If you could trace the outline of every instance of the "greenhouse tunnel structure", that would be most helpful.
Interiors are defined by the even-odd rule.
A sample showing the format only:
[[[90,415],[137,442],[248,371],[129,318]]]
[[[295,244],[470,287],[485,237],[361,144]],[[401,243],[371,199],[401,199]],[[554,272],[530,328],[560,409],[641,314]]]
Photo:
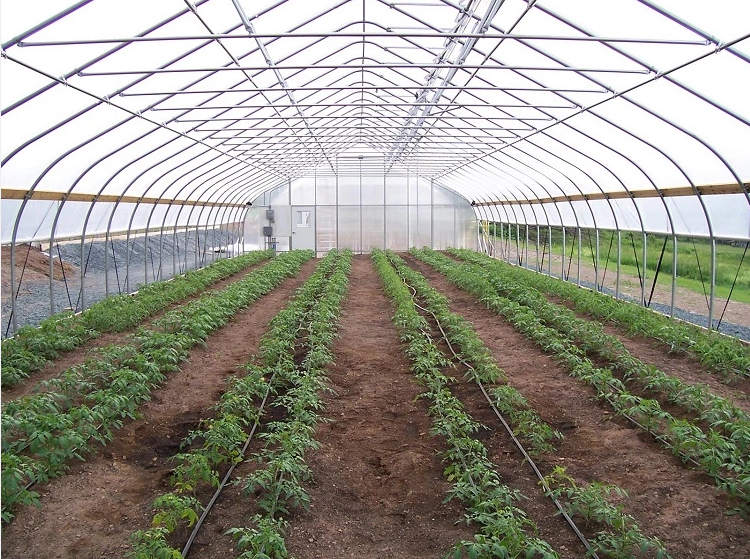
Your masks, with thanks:
[[[582,266],[594,269],[587,285],[623,297],[623,260],[634,260],[638,278],[635,302],[650,305],[657,279],[672,278],[662,305],[664,312],[675,315],[679,247],[706,247],[706,258],[697,257],[708,325],[717,327],[731,298],[716,296],[718,247],[729,244],[746,251],[750,236],[750,10],[746,1],[555,0],[196,0],[130,1],[98,0],[27,2],[8,0],[2,5],[2,336],[64,310],[79,312],[96,301],[250,250],[311,248],[321,255],[333,248],[406,250],[413,246],[470,248],[582,284]],[[750,266],[744,256],[728,274],[732,288]],[[643,265],[658,258],[655,271]]]

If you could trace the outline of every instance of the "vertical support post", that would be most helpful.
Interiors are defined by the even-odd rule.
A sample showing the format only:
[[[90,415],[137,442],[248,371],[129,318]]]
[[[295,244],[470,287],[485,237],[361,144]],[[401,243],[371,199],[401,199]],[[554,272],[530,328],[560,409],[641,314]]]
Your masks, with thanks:
[[[524,249],[525,259],[525,263],[524,267],[528,268],[529,266],[529,227],[527,222],[525,225],[525,242]]]
[[[84,249],[85,229],[82,233],[82,240],[80,254],[80,293],[81,311],[85,310],[86,307],[85,302],[85,268],[84,253]],[[62,261],[61,264],[62,267]]]
[[[547,234],[548,234],[547,240],[548,250],[548,260],[547,275],[551,276],[552,274],[552,243],[553,238],[552,235],[553,229],[551,225],[548,225],[548,230]]]
[[[581,268],[581,246],[582,242],[581,235],[582,235],[580,225],[577,228],[577,276],[576,283],[579,287],[581,284],[581,280],[580,276]]]
[[[149,250],[148,235],[148,223],[145,228],[144,237],[144,286],[148,286],[148,260],[149,262],[148,254]]]
[[[125,258],[125,291],[128,295],[130,292],[130,276],[129,272],[130,264],[130,229],[128,229],[126,233]]]
[[[716,239],[712,234],[711,239],[711,281],[710,288],[709,311],[709,329],[714,329],[714,320],[713,322],[715,303],[715,293],[716,271]]]
[[[194,269],[199,269],[200,245],[200,224],[199,220],[196,224],[196,240],[195,245],[194,262],[195,264]],[[204,243],[205,245],[205,238]]]
[[[504,226],[502,221],[499,222],[500,226],[500,240],[501,254],[501,258],[504,258],[505,254],[504,245]],[[497,224],[495,227],[495,234],[497,231]]]
[[[431,211],[430,220],[430,244],[433,249],[436,249],[434,225],[435,220],[434,215],[434,207],[432,193],[432,188],[430,188],[430,213]],[[419,197],[419,178],[417,175],[417,192]],[[431,186],[432,184],[432,178],[431,180]]]
[[[678,251],[677,242],[677,237],[673,232],[672,239],[673,250],[672,269],[671,301],[670,306],[670,317],[674,318],[675,314],[676,294],[677,280],[676,282],[677,274],[677,265],[678,267],[677,258]]]
[[[597,292],[601,291],[600,286],[599,280],[600,260],[600,232],[597,227],[595,230],[595,289]],[[603,281],[602,284],[603,287]]]
[[[108,229],[105,236],[104,243],[104,261],[105,283],[105,297],[109,297],[109,267],[109,259],[108,255],[109,251],[109,229]]]
[[[359,253],[361,254],[363,251],[363,230],[362,223],[363,225],[362,212],[362,188],[363,176],[362,165],[362,161],[360,158],[359,163]],[[291,193],[291,187],[290,190]]]
[[[383,242],[382,246],[384,250],[388,248],[387,243],[387,232],[388,234],[387,225],[387,218],[386,181],[386,176],[384,172],[383,177]]]
[[[178,259],[178,244],[177,242],[178,216],[175,216],[175,222],[173,230],[172,249],[173,259],[173,265],[172,276],[177,275],[178,271],[177,261]]]
[[[567,280],[565,273],[566,268],[565,263],[566,265],[566,229],[563,223],[561,227],[562,237],[561,265],[561,276],[560,276],[562,280]]]
[[[616,283],[615,298],[618,299],[620,298],[620,291],[621,269],[621,231],[618,227],[617,232],[617,258],[616,279]]]
[[[540,247],[540,228],[538,224],[536,226],[536,256],[535,271],[541,271],[540,258],[540,253],[539,255]]]
[[[645,307],[646,305],[646,296],[647,268],[647,236],[645,231],[642,232],[643,252],[643,263],[642,270],[643,268],[641,287],[641,305]]]

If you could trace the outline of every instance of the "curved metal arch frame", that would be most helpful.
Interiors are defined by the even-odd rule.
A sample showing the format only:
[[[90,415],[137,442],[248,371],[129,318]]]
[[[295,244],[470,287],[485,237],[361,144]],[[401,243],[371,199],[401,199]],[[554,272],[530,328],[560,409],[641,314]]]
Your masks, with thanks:
[[[720,51],[721,50],[731,48],[731,44],[739,41],[745,38],[745,36],[730,43],[718,45],[714,53],[704,54],[667,71],[659,73],[656,77],[636,85],[622,92],[614,93],[610,99],[620,97],[631,103],[637,107],[695,140],[702,145],[719,160],[735,179],[740,187],[745,192],[746,198],[750,201],[748,190],[732,167],[721,155],[721,154],[706,142],[680,125],[633,100],[628,97],[626,93],[649,83],[659,77],[665,76],[679,69]],[[716,240],[713,231],[713,227],[710,216],[701,195],[691,179],[690,184],[703,210],[709,230],[709,234],[711,245],[711,289],[709,305],[709,324],[713,325],[714,304],[715,296]],[[520,39],[519,42],[548,58],[560,64],[566,64],[550,54],[537,47],[533,46]],[[575,70],[575,73],[586,79],[591,81],[604,88],[609,89],[608,87],[591,77]],[[607,99],[581,111],[600,116],[592,108],[607,101]],[[564,123],[575,115],[570,116],[559,120],[547,128]],[[691,89],[681,83],[680,86],[687,91],[694,93]],[[645,282],[643,282],[642,289],[642,301],[645,296],[643,290],[645,287]],[[709,103],[714,107],[722,110],[724,109],[713,103]],[[519,71],[518,73],[529,79],[526,75]],[[506,148],[506,146],[497,149],[499,151]],[[645,243],[644,241],[644,261],[645,259]],[[634,59],[637,63],[642,64],[639,60]],[[523,138],[522,142],[529,138]],[[536,132],[543,132],[543,130],[539,130]],[[695,94],[700,98],[702,96]],[[673,234],[673,243],[675,242]]]
[[[470,161],[462,163],[461,166],[436,175],[429,174],[435,168],[428,165],[424,166],[422,170],[426,177],[430,177],[431,180],[439,180],[442,176],[462,177],[467,176],[463,170],[473,166],[473,169],[468,176],[478,172],[487,167],[495,166],[490,174],[498,179],[498,185],[492,192],[496,192],[496,198],[499,196],[512,203],[509,207],[515,217],[515,203],[519,206],[519,210],[524,216],[524,222],[529,223],[525,205],[528,206],[531,201],[533,203],[534,197],[530,193],[543,191],[550,197],[550,190],[541,182],[528,173],[537,173],[555,186],[554,187],[560,190],[573,210],[576,221],[578,223],[578,214],[573,207],[573,204],[565,189],[561,185],[557,184],[545,169],[548,167],[553,170],[552,164],[537,158],[523,148],[527,141],[529,146],[533,146],[535,149],[544,149],[536,144],[536,142],[529,137],[540,133],[540,136],[559,143],[567,149],[571,149],[595,164],[599,163],[572,145],[559,139],[553,134],[547,132],[552,125],[563,124],[564,128],[568,129],[597,143],[631,165],[647,179],[649,183],[658,194],[669,221],[672,232],[673,242],[676,249],[676,235],[671,211],[664,197],[656,186],[653,179],[643,167],[640,166],[628,154],[609,146],[570,123],[568,122],[573,115],[564,118],[557,118],[549,115],[555,123],[541,128],[532,127],[528,136],[519,137],[501,147],[472,157]],[[750,205],[750,196],[748,188],[741,180],[729,162],[714,148],[687,128],[655,112],[644,105],[631,99],[626,94],[636,88],[651,82],[650,79],[624,91],[615,94],[598,80],[575,70],[575,69],[569,68],[584,78],[611,92],[612,96],[593,105],[580,112],[587,112],[619,131],[639,140],[646,146],[658,153],[673,165],[683,177],[684,176],[691,187],[704,213],[712,245],[711,275],[711,300],[709,304],[709,320],[713,324],[714,285],[715,284],[715,240],[713,224],[711,222],[711,217],[703,199],[702,194],[695,183],[675,159],[664,150],[639,137],[632,131],[604,117],[596,111],[596,107],[601,104],[617,97],[621,97],[636,107],[640,110],[676,129],[679,133],[691,138],[701,145],[721,163],[737,179],[740,189]],[[231,208],[231,202],[214,212],[214,206],[210,204],[217,203],[221,204],[218,200],[237,200],[243,196],[247,196],[249,192],[260,191],[270,188],[268,177],[262,175],[265,172],[257,169],[255,171],[244,172],[242,169],[238,170],[239,176],[234,182],[226,178],[209,184],[207,179],[191,191],[194,193],[201,189],[204,185],[205,189],[201,190],[197,202],[204,196],[206,204],[202,205],[197,218],[200,224],[204,212],[208,211],[208,216],[205,223],[205,229],[208,230],[210,218],[212,217],[214,226],[218,223],[223,223],[225,218],[231,219],[231,216],[241,213],[241,208]],[[675,21],[693,33],[703,37],[717,47],[714,53],[725,49],[746,62],[750,62],[750,59],[731,46],[734,42],[727,44],[722,43],[690,24],[667,12],[648,0],[638,0],[643,4],[663,15]],[[656,77],[663,77],[680,88],[692,94],[715,109],[732,116],[741,123],[748,125],[747,121],[731,111],[674,79],[669,74],[684,66],[694,62],[713,53],[709,53],[658,75]],[[337,109],[326,114],[316,113],[321,116],[314,116],[309,118],[319,118],[321,121],[334,120],[328,117],[346,118],[348,123],[349,119],[357,119],[357,118],[379,119],[385,121],[386,120],[395,120],[401,118],[392,109],[389,114],[378,113],[378,111],[374,111],[374,114],[364,117],[364,107],[352,109],[361,111],[359,115],[348,114],[346,108]],[[55,238],[56,225],[64,205],[67,202],[70,195],[84,176],[87,175],[98,164],[106,159],[115,152],[103,156],[80,174],[64,196],[58,207],[51,227],[50,246]],[[229,159],[221,165],[235,161],[234,166],[249,163],[241,158],[235,157],[216,148],[228,144],[228,138],[218,144],[209,146],[204,142],[213,137],[216,133],[208,135],[190,147],[198,147],[202,145],[207,149],[202,154],[207,154],[212,150],[219,151],[220,154],[209,160],[209,162],[221,158],[222,155],[228,156]],[[547,151],[550,155],[554,155],[555,158],[578,169],[580,172],[584,172],[603,195],[613,216],[616,231],[618,234],[618,258],[619,258],[619,235],[620,235],[620,228],[616,211],[614,209],[609,198],[606,196],[605,188],[593,179],[594,178],[581,168],[573,164],[574,163]],[[141,200],[147,193],[158,187],[157,184],[164,179],[164,177],[184,166],[180,162],[173,165],[173,169],[167,170],[145,187],[140,199],[135,203],[129,219],[128,236],[136,214],[141,203]],[[97,107],[102,104],[102,100],[74,115],[68,117],[45,133],[29,140],[12,152],[6,160],[9,160],[17,153],[41,137],[73,120],[91,109]],[[637,203],[631,191],[617,172],[603,167],[624,189],[631,201],[638,217],[642,230],[645,236],[645,226]],[[64,17],[64,11],[40,24],[38,26],[17,37],[12,41],[5,44],[3,48],[15,45],[28,36],[47,26],[59,17]],[[161,25],[183,15],[188,15],[192,11],[203,22],[199,15],[197,8],[209,0],[200,0],[194,8],[189,2],[188,9],[180,12],[144,33],[144,36]],[[15,266],[14,257],[15,240],[18,228],[18,221],[30,197],[29,195],[23,201],[13,230],[13,242],[11,252],[11,278],[13,280]],[[521,162],[506,151],[510,148],[518,149],[525,156],[535,158],[543,166],[540,168],[527,162]],[[80,148],[77,148],[62,155],[37,177],[37,180],[29,191],[29,193],[33,193],[40,181],[54,166],[57,165],[61,160]],[[430,144],[435,147],[439,144],[434,138],[425,137],[419,138],[410,149],[415,152],[418,151],[417,144],[420,144],[423,149],[427,145],[428,149],[423,151],[430,152]],[[311,156],[310,158],[298,160],[297,172],[303,172],[312,166],[313,168],[321,159]],[[528,207],[534,214],[534,220],[539,228],[540,217],[544,216],[545,226],[550,227],[551,221],[544,204],[540,205],[542,214],[538,216],[536,208]],[[631,56],[607,41],[601,41],[620,55],[648,69],[648,64]],[[148,169],[143,171],[128,185],[126,192],[133,188],[136,182],[141,183],[141,179],[149,170],[157,169],[162,164],[166,164],[166,159],[156,163]],[[374,44],[372,41],[366,41],[364,35],[361,41],[354,41],[345,48],[336,52],[341,52],[351,46],[362,45],[363,53],[361,57],[357,57],[350,61],[365,61],[365,44]],[[85,230],[98,196],[103,192],[105,187],[102,188],[87,212],[82,239],[81,239],[81,254],[83,254],[86,231]],[[297,120],[300,117],[286,116],[274,108],[275,111],[293,136],[297,137],[294,126],[290,126],[285,119]],[[324,145],[317,144],[324,158],[327,158],[327,153],[337,153],[337,145],[333,143]],[[462,93],[480,98],[471,92],[471,88],[466,88],[469,82],[478,72],[478,68],[475,68],[471,77],[467,81],[464,88],[459,88],[454,100]],[[536,49],[520,39],[517,40],[563,66],[566,66],[563,62],[545,52],[542,49]],[[493,211],[500,217],[499,209],[497,207],[491,208],[484,206],[475,209],[476,213],[491,214]],[[489,191],[477,191],[476,199],[483,202],[492,202]],[[51,77],[51,82],[35,94],[32,94],[34,97],[59,83],[65,83],[65,81]],[[107,235],[110,235],[111,223],[120,201],[127,195],[123,192],[110,214]],[[518,18],[517,22],[534,7],[540,9],[549,15],[552,13],[539,6],[535,6],[535,2],[529,2],[522,15]],[[92,63],[128,45],[127,43],[118,45],[90,62]],[[587,36],[596,38],[592,34],[564,19],[562,21],[568,24],[578,32]],[[180,179],[175,179],[163,189],[158,200],[164,200],[171,187]],[[169,201],[161,226],[162,235],[164,226],[173,203],[178,203],[174,200]],[[287,3],[287,0],[281,0],[265,9],[266,13],[279,8]],[[594,229],[597,231],[597,245],[598,245],[598,228],[596,224],[596,216],[587,199],[586,204],[594,222]],[[201,171],[208,162],[198,164],[194,170],[186,171],[180,177],[186,177],[188,174]],[[187,204],[180,202],[180,208],[177,210],[178,217],[175,218],[175,235],[176,235],[176,228],[183,210]],[[373,149],[383,149],[383,143],[376,140],[370,140],[369,144]],[[186,138],[186,134],[178,132],[179,136],[168,141],[153,150],[156,151],[181,137]],[[464,16],[476,22],[482,21],[479,15],[473,13],[464,13]],[[108,134],[110,130],[101,131],[82,144],[87,144],[102,136],[102,134]],[[457,10],[463,9],[462,7],[448,0],[441,0],[442,3]],[[150,75],[142,76],[123,88],[120,91],[125,91],[134,84],[139,83]],[[410,79],[395,67],[388,68],[392,73],[397,74],[402,79]],[[422,21],[414,15],[397,6],[396,9],[416,21]],[[430,50],[408,39],[408,35],[398,37],[426,51]],[[211,72],[202,76],[192,84],[184,87],[188,89],[199,82],[213,75]],[[68,13],[88,3],[92,0],[84,0],[68,9]],[[125,165],[110,178],[107,184],[125,168],[137,162],[135,159]],[[143,115],[134,113],[123,107],[120,108],[132,114],[124,122],[140,117]],[[579,192],[582,194],[582,191],[566,173],[562,173],[566,180],[570,181]],[[474,127],[470,120],[460,121],[477,130],[483,130],[483,125]],[[320,17],[323,14],[323,11],[314,16],[304,23],[300,24],[298,28]],[[562,223],[562,215],[558,204],[562,202],[554,201],[553,203]],[[155,203],[150,212],[147,223],[149,225],[157,207]],[[348,24],[345,27],[362,23],[364,32],[364,25],[374,23],[365,21],[363,13],[363,21]],[[151,106],[154,107],[173,97],[170,95],[159,100]],[[355,144],[345,141],[341,143],[341,151]],[[137,140],[160,129],[157,124],[147,119],[145,120],[154,125],[158,126]],[[195,210],[195,205],[192,204],[188,214],[188,224]],[[235,87],[249,80],[252,85],[252,77],[245,73],[245,79],[241,81]],[[238,129],[238,135],[253,130],[253,127]],[[303,144],[299,150],[311,152],[309,144]],[[258,43],[258,49],[255,49],[243,57],[262,49],[262,43],[256,38]],[[512,70],[528,80],[532,80],[520,70]],[[514,164],[509,163],[503,158],[508,157],[522,167],[518,168]],[[378,0],[380,4],[391,8],[395,8],[384,0]],[[297,54],[304,48],[285,56],[285,60]],[[227,49],[226,52],[234,62],[237,63],[237,59]],[[458,195],[463,197],[462,193],[444,184],[440,185],[455,191]],[[336,6],[339,7],[350,3],[346,0],[339,2]],[[491,53],[486,56],[485,60],[496,60]],[[338,93],[343,93],[342,91],[330,94],[326,99],[334,98]],[[521,186],[511,187],[507,185],[515,181]],[[309,43],[308,46],[324,40],[324,37]],[[307,83],[315,83],[321,76],[315,77]],[[324,60],[334,55],[335,53],[329,53],[322,58]],[[343,95],[343,99],[354,97],[354,94]],[[373,96],[374,99],[379,99],[382,102],[384,98],[377,95]],[[428,128],[433,128],[438,121],[434,120]],[[362,70],[362,84],[364,84],[365,69]],[[492,117],[480,117],[486,121],[492,121]],[[50,293],[52,299],[52,278],[50,278]],[[203,124],[194,125],[193,130],[199,129]],[[81,288],[83,293],[84,277],[81,277]],[[213,43],[213,39],[205,42],[204,46]],[[509,181],[504,176],[514,177],[514,181]],[[472,192],[472,189],[468,187],[463,188],[466,192]],[[555,93],[564,99],[569,100],[561,93]],[[234,131],[234,129],[229,129],[227,124],[224,131]],[[514,197],[509,194],[516,191],[518,195]],[[298,70],[294,75],[298,75],[305,70]],[[524,119],[515,117],[519,122],[524,122]],[[265,70],[260,70],[254,76],[263,73]],[[264,94],[260,96],[267,101],[269,100]],[[487,28],[499,29],[489,24]],[[502,39],[492,52],[502,44]],[[313,97],[315,93],[308,95],[305,99]],[[505,207],[503,209],[506,212],[506,218],[510,218]],[[180,188],[180,192],[187,188],[187,185]],[[283,92],[279,99],[283,98],[287,92]],[[6,112],[17,107],[12,105]],[[513,171],[510,172],[504,169],[505,166]],[[673,272],[673,294],[675,277]],[[273,38],[268,43],[269,44],[278,38]],[[478,49],[470,49],[481,54]],[[418,167],[420,159],[415,159]],[[186,238],[190,230],[186,228]],[[378,60],[371,57],[367,57],[370,60]],[[269,142],[268,145],[273,146],[274,142]],[[468,155],[470,153],[470,149],[465,150]],[[209,100],[204,100],[203,104],[208,103]],[[676,250],[674,250],[674,258],[676,259]],[[402,60],[407,60],[406,57],[400,57]],[[645,259],[645,243],[644,243],[644,259]],[[84,90],[81,92],[92,95]],[[480,77],[486,83],[490,82]],[[184,112],[194,111],[194,108]],[[207,119],[205,122],[211,122],[211,119]],[[221,94],[216,95],[213,99],[220,96]],[[148,276],[146,272],[146,281],[148,281]],[[259,94],[253,95],[250,100]],[[559,169],[554,169],[556,172],[560,172]],[[236,30],[239,26],[231,28]],[[19,64],[24,64],[16,59]],[[304,118],[306,115],[299,113]],[[294,99],[290,96],[294,105]],[[280,81],[278,84],[284,86]],[[364,90],[362,91],[362,96],[364,96]],[[179,116],[172,119],[177,120]],[[161,246],[160,246],[160,257],[161,257]],[[211,29],[206,25],[207,30]],[[273,102],[270,102],[270,105],[273,106]],[[580,225],[577,230],[580,232]],[[272,66],[272,62],[267,63]],[[538,82],[543,87],[542,82]],[[148,236],[148,231],[146,232],[146,237]],[[557,17],[556,14],[551,17]],[[479,115],[477,111],[474,114]],[[521,175],[521,178],[515,175]],[[619,274],[619,265],[618,265],[618,274]],[[195,141],[192,137],[190,140]],[[563,266],[564,266],[564,258],[563,258]],[[51,268],[53,264],[50,262]],[[674,300],[672,308],[674,308]],[[429,161],[427,158],[424,161]]]

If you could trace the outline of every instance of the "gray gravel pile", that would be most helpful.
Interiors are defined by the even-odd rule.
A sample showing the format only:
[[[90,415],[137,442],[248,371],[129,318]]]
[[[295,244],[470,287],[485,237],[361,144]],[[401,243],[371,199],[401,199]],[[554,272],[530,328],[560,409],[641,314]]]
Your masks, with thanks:
[[[106,245],[108,253],[105,259],[105,241],[96,241],[85,244],[82,261],[80,243],[61,244],[52,251],[54,259],[60,257],[67,262],[85,270],[85,288],[83,297],[86,308],[106,297],[105,264],[108,268],[109,295],[135,291],[142,284],[172,277],[175,252],[177,257],[176,273],[183,273],[187,270],[204,266],[228,254],[215,252],[214,247],[225,247],[237,242],[237,233],[218,229],[198,232],[198,258],[196,263],[196,232],[191,231],[186,243],[185,233],[180,231],[175,239],[172,235],[131,238],[129,242],[125,239],[114,239]],[[30,325],[35,326],[50,315],[50,288],[48,279],[31,281],[24,279],[21,284],[16,306],[18,326]],[[82,309],[80,273],[66,274],[65,281],[53,281],[52,296],[55,313],[67,309]],[[2,338],[10,333],[11,304],[10,299],[2,302]]]
[[[750,327],[730,323],[722,321],[718,328],[719,332],[750,342]],[[674,317],[678,319],[707,328],[709,323],[708,316],[688,311],[675,307]],[[670,315],[670,306],[662,303],[652,302],[650,308],[655,311],[666,315]],[[620,299],[626,300],[639,305],[639,300],[626,295],[620,294]],[[580,285],[591,289],[595,289],[595,284],[581,280]],[[601,291],[609,295],[614,296],[615,292],[605,286]],[[718,317],[714,317],[714,326],[715,330],[718,322]],[[553,273],[553,277],[561,278]]]

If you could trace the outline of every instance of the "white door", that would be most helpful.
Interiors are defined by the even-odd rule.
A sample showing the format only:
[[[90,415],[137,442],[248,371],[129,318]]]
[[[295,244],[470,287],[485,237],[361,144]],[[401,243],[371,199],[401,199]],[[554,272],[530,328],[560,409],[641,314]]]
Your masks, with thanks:
[[[292,230],[291,249],[308,249],[315,250],[315,206],[292,206]]]

